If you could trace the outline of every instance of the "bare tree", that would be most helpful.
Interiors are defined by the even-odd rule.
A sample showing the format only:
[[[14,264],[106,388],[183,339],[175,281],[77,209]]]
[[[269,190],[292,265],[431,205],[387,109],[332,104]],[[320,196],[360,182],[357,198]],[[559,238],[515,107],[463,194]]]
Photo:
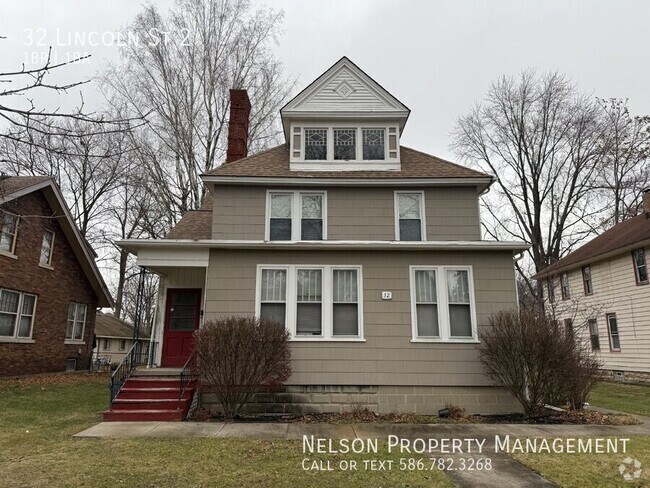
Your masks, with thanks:
[[[130,116],[147,118],[147,125],[138,132],[140,158],[147,163],[151,171],[156,193],[163,206],[169,209],[171,224],[183,212],[200,207],[204,190],[199,175],[211,169],[223,159],[225,155],[230,88],[247,88],[252,102],[249,147],[254,150],[266,146],[276,139],[280,132],[276,120],[279,109],[294,86],[283,78],[280,62],[271,54],[270,45],[275,41],[282,18],[281,13],[265,9],[252,11],[248,0],[178,0],[174,8],[164,17],[154,5],[146,6],[128,29],[145,39],[153,32],[167,32],[159,40],[123,47],[120,63],[111,67],[103,77],[104,88],[110,99],[126,107]]]
[[[612,98],[608,100],[599,100],[604,110],[604,117],[610,128],[611,132],[603,150],[600,162],[600,171],[597,186],[602,192],[609,205],[609,212],[603,226],[607,228],[637,214],[641,208],[643,190],[650,186],[650,169],[648,165],[648,159],[650,155],[650,117],[631,117],[626,100]]]
[[[557,73],[538,75],[533,71],[525,71],[516,79],[504,77],[492,83],[484,102],[477,105],[457,122],[452,147],[464,159],[497,176],[497,183],[483,203],[489,217],[484,222],[486,233],[494,239],[517,239],[531,244],[528,262],[535,271],[539,271],[569,252],[591,235],[602,209],[589,195],[599,168],[599,162],[606,133],[601,107],[597,102],[582,94],[563,76]],[[524,277],[531,294],[541,299],[541,292],[529,278],[530,272],[523,260],[516,263],[519,273]]]

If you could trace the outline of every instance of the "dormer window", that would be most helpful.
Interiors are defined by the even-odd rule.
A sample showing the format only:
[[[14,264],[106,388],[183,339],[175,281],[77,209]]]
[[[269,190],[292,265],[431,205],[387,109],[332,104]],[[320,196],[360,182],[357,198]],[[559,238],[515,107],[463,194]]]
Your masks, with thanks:
[[[327,160],[327,129],[305,129],[305,160]]]
[[[356,159],[356,129],[344,128],[346,129],[334,129],[334,160],[345,160],[347,161]]]
[[[363,160],[385,160],[385,129],[363,129]]]

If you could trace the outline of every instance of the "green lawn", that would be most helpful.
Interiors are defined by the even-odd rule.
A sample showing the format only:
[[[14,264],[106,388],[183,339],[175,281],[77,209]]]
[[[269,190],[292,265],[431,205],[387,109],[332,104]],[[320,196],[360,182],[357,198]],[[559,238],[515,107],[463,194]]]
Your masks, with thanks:
[[[71,378],[17,382],[0,382],[0,485],[4,487],[25,486],[72,486],[113,487],[118,485],[131,487],[200,486],[266,487],[287,486],[311,487],[364,486],[380,487],[407,486],[448,487],[452,486],[444,474],[438,472],[398,471],[318,472],[301,470],[303,457],[301,443],[294,441],[269,441],[222,439],[74,439],[72,435],[100,421],[99,413],[106,405],[106,378],[88,375]],[[338,460],[335,456],[318,456],[322,459]],[[385,452],[379,458],[389,458]]]
[[[650,416],[650,386],[633,385],[621,383],[607,382],[599,382],[592,391],[587,401],[592,405],[629,413],[647,416]]]
[[[513,456],[520,461],[540,473],[546,478],[564,488],[612,488],[617,487],[637,488],[650,486],[650,437],[646,436],[631,437],[626,454],[532,454],[522,455],[518,454]],[[618,470],[619,466],[627,456],[639,460],[642,464],[642,471],[641,478],[635,481],[625,481]]]

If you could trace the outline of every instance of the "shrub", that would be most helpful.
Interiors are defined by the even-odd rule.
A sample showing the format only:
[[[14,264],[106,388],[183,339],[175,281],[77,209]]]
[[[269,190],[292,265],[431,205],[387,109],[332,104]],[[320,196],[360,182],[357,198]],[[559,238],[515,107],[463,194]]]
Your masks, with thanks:
[[[266,319],[257,319],[251,316],[231,316],[217,320],[206,322],[195,334],[195,349],[197,368],[203,383],[213,391],[222,407],[224,415],[228,418],[233,418],[260,387],[279,386],[291,376],[289,334],[282,324]]]
[[[489,377],[499,385],[508,389],[517,399],[522,406],[525,414],[529,416],[536,416],[544,412],[544,404],[561,405],[568,403],[573,408],[582,408],[585,398],[593,386],[600,364],[582,347],[572,334],[566,334],[553,318],[530,311],[520,312],[510,311],[498,313],[490,317],[487,328],[482,337],[482,345],[480,356]]]

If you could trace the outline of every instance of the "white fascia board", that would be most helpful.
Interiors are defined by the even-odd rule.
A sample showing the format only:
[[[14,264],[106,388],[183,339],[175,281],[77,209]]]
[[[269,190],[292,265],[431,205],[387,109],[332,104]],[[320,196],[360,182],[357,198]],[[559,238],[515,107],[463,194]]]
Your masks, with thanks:
[[[285,250],[292,249],[307,250],[311,249],[318,250],[397,250],[401,251],[452,250],[477,251],[506,251],[521,252],[527,250],[530,246],[524,242],[498,241],[408,241],[355,241],[351,240],[323,241],[281,241],[243,240],[216,240],[156,239],[118,240],[117,245],[132,252],[136,252],[140,249],[154,248],[163,249],[193,248],[228,249],[280,249]]]

